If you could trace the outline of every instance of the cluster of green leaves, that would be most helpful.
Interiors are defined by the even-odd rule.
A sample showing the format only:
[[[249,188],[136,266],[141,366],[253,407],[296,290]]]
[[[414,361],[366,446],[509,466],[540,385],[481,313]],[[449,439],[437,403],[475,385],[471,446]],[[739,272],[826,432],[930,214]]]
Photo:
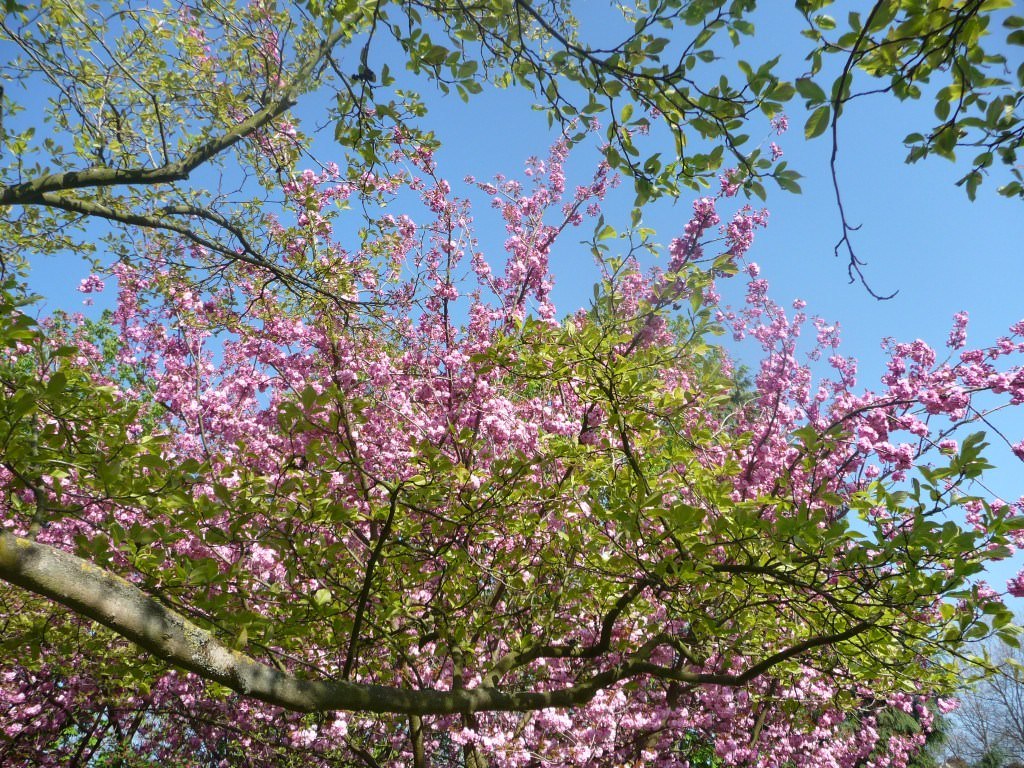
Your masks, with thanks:
[[[882,89],[902,100],[933,94],[938,123],[931,131],[908,135],[909,163],[933,153],[953,160],[956,147],[977,149],[971,169],[961,180],[972,200],[983,177],[998,160],[1014,179],[999,188],[1002,195],[1019,196],[1022,190],[1015,158],[1024,134],[1019,107],[1024,79],[1024,64],[1008,79],[1015,49],[1024,42],[1021,17],[1004,13],[1013,0],[967,0],[960,2],[881,0],[865,11],[848,13],[845,32],[827,11],[833,0],[798,0],[795,5],[806,21],[805,35],[812,41],[808,71],[793,84],[778,77],[779,56],[756,64],[737,59],[725,49],[755,35],[755,0],[657,0],[619,5],[618,12],[586,10],[620,38],[597,46],[581,35],[572,2],[523,3],[516,0],[491,0],[476,4],[371,3],[360,7],[372,31],[362,51],[364,65],[376,24],[385,26],[404,51],[410,71],[426,74],[446,92],[453,87],[464,100],[481,89],[480,80],[488,77],[498,86],[520,85],[533,90],[552,120],[578,139],[583,124],[596,117],[604,121],[609,164],[635,179],[638,206],[655,196],[699,188],[728,164],[750,192],[763,198],[765,177],[789,191],[799,192],[798,173],[770,162],[750,139],[751,120],[758,114],[772,119],[799,93],[811,112],[804,129],[808,138],[819,136],[837,121],[846,103],[879,88],[858,89],[859,75],[889,81]],[[660,126],[671,134],[675,149],[667,160],[662,151],[646,155],[636,138]],[[358,5],[352,1],[335,6],[334,16],[344,15]],[[354,139],[350,124],[338,122],[338,136]],[[991,27],[1000,22],[1007,32],[993,44]],[[393,104],[378,103],[380,113],[397,117]],[[737,70],[731,76],[722,69],[732,59]],[[381,85],[391,84],[392,76],[385,67]],[[838,74],[830,75],[832,62],[841,64]]]
[[[1016,6],[1013,0],[878,0],[867,11],[850,11],[844,25],[826,13],[833,0],[799,0],[798,5],[809,25],[805,33],[818,46],[811,55],[809,73],[795,83],[811,112],[804,130],[808,137],[818,136],[837,121],[845,105],[853,99],[878,91],[877,86],[858,91],[855,74],[858,70],[887,83],[880,88],[902,101],[933,98],[936,123],[930,130],[910,133],[904,140],[910,150],[906,161],[912,163],[933,154],[954,161],[958,148],[973,153],[970,170],[958,181],[973,201],[984,177],[1001,164],[1011,178],[997,190],[1006,197],[1024,197],[1024,185],[1016,155],[1024,143],[1024,116],[1019,109],[1024,95],[1024,62],[1019,58],[1024,41],[1024,17],[1008,11]],[[825,61],[838,54],[843,68],[825,92]]]
[[[101,488],[100,495],[112,498],[124,493],[117,485],[122,475],[119,456],[137,454],[128,431],[138,413],[138,407],[118,399],[114,388],[96,385],[85,372],[68,363],[80,352],[75,345],[56,346],[45,343],[39,329],[23,310],[31,301],[19,294],[11,280],[0,287],[0,343],[9,360],[2,368],[0,407],[0,443],[3,447],[4,465],[15,478],[5,489],[16,514],[34,506],[25,516],[39,528],[57,517],[78,512],[73,499],[65,506],[59,498],[63,479],[73,474],[77,485],[80,476],[94,478]],[[59,501],[53,506],[42,492],[41,474],[52,476]],[[111,413],[121,415],[121,420],[109,418]]]

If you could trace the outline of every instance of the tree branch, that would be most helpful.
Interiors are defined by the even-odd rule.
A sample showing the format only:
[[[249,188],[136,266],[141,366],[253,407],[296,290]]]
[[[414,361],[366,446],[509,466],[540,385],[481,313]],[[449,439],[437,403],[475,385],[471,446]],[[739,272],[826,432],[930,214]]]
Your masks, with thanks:
[[[234,250],[194,230],[185,224],[163,216],[120,211],[93,200],[85,200],[53,192],[40,194],[38,201],[25,201],[30,204],[34,202],[48,207],[151,230],[160,230],[173,232],[202,247],[220,254],[230,260],[246,263],[269,272],[286,285],[296,285],[326,297],[343,307],[351,307],[360,303],[337,295],[298,276],[294,273],[264,258],[252,248],[241,230],[215,211],[184,205],[170,205],[161,210],[165,214],[196,216],[218,224],[238,239],[243,248]]]
[[[365,612],[369,598],[375,568],[391,532],[392,526],[397,509],[398,497],[396,492],[391,495],[389,513],[368,561],[358,601],[342,674],[342,679],[348,680],[357,655],[359,637]]]
[[[48,174],[32,180],[0,189],[0,205],[45,205],[48,201],[43,194],[87,188],[101,188],[119,186],[164,184],[187,179],[192,171],[274,120],[293,106],[302,91],[310,81],[314,72],[330,51],[344,36],[344,26],[339,26],[317,48],[314,54],[297,68],[294,75],[273,100],[251,116],[224,133],[198,145],[178,160],[155,168],[125,168],[97,167],[60,173]]]
[[[600,691],[632,677],[649,676],[691,684],[741,685],[768,671],[771,667],[814,648],[847,640],[875,625],[871,619],[834,634],[811,637],[767,657],[736,674],[698,673],[662,667],[639,658],[622,662],[566,688],[548,691],[505,692],[489,686],[445,691],[433,689],[406,689],[326,679],[305,679],[274,668],[226,646],[211,633],[184,618],[122,578],[70,553],[0,530],[0,579],[62,604],[80,616],[94,620],[165,661],[245,695],[295,712],[322,712],[339,710],[414,715],[438,715],[487,711],[523,712],[538,709],[576,707],[589,701]]]

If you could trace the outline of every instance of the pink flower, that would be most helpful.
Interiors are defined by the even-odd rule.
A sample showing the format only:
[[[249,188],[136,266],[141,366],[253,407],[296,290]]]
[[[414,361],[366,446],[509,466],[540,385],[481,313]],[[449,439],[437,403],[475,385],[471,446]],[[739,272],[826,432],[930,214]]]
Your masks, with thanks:
[[[1024,568],[1015,576],[1007,581],[1007,590],[1013,597],[1024,597]]]
[[[104,281],[94,274],[90,274],[89,276],[81,281],[78,288],[79,291],[86,294],[97,293],[103,291],[105,287]]]
[[[940,713],[944,714],[948,714],[960,707],[960,703],[957,699],[949,697],[939,697],[936,701],[936,705]]]
[[[732,168],[726,170],[724,174],[719,177],[721,188],[721,195],[725,197],[734,197],[740,188],[740,184],[737,180],[737,169]]]
[[[669,265],[670,272],[679,270],[685,263],[698,259],[703,255],[700,240],[706,230],[718,223],[720,219],[715,209],[715,201],[711,198],[701,198],[693,202],[693,215],[685,226],[683,238],[674,238],[668,247],[671,258]]]
[[[950,332],[947,342],[947,346],[951,349],[960,349],[965,345],[967,337],[966,329],[968,321],[968,312],[959,312],[954,315],[954,325]]]
[[[975,591],[976,597],[979,603],[984,603],[998,600],[999,596],[998,592],[984,581],[980,581],[976,586]],[[1015,587],[1020,590],[1020,596],[1024,597],[1024,581]],[[1016,581],[1021,579],[1022,574],[1019,573],[1017,577],[1012,581]],[[1008,588],[1011,586],[1008,582]]]

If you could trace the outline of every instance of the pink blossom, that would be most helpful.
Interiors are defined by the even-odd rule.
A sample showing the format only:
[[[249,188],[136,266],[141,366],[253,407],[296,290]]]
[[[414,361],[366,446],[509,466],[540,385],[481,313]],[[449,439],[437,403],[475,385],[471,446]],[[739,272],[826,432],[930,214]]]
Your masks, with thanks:
[[[722,196],[727,198],[735,196],[739,190],[741,185],[738,179],[739,176],[738,169],[732,168],[726,170],[723,174],[719,176],[720,192]]]
[[[1024,569],[1015,576],[1007,581],[1007,590],[1012,596],[1020,598],[1024,597]]]
[[[965,345],[967,337],[968,314],[965,312],[959,312],[954,315],[954,325],[949,335],[947,342],[947,346],[951,349],[960,349]]]
[[[779,114],[770,121],[773,129],[777,135],[781,135],[787,131],[789,127],[789,118],[784,114]]]
[[[94,274],[91,274],[82,280],[78,287],[78,291],[87,294],[95,293],[103,291],[105,287],[105,283],[101,278]]]

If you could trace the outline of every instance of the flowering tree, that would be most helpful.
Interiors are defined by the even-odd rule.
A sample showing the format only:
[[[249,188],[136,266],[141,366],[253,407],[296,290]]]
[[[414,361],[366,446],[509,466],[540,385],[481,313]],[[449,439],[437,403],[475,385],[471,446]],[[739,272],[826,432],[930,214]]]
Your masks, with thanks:
[[[565,191],[563,144],[528,168],[529,182],[478,183],[504,220],[508,236],[502,261],[490,262],[476,248],[467,204],[435,172],[428,151],[399,142],[390,159],[404,173],[361,182],[384,195],[418,194],[428,218],[384,215],[356,249],[336,235],[337,203],[360,191],[331,171],[303,174],[283,189],[286,201],[271,230],[277,246],[298,264],[312,258],[326,290],[297,302],[287,290],[269,290],[262,268],[242,262],[208,291],[166,257],[189,242],[154,236],[132,264],[117,265],[116,337],[101,348],[82,322],[30,323],[12,285],[5,291],[1,576],[4,580],[3,756],[7,762],[52,765],[116,759],[198,765],[676,764],[709,745],[726,764],[903,764],[924,739],[935,696],[952,688],[964,642],[1009,627],[1009,612],[976,576],[989,561],[1006,557],[1019,539],[1019,509],[971,494],[971,482],[986,469],[980,435],[955,436],[979,415],[972,398],[982,390],[1024,401],[1024,371],[1000,363],[1024,350],[1020,327],[988,349],[964,350],[965,317],[958,317],[944,362],[925,343],[894,344],[882,391],[856,393],[854,364],[836,353],[836,330],[816,320],[812,357],[826,356],[833,375],[815,384],[795,345],[806,315],[786,316],[744,256],[765,214],[745,207],[720,220],[732,188],[699,201],[661,269],[643,270],[639,252],[617,253],[595,239],[603,275],[591,306],[560,320],[550,302],[550,259],[565,232],[595,214],[609,183],[606,165],[586,187]],[[721,326],[755,339],[764,354],[753,391],[737,396],[727,357],[708,338]],[[715,282],[742,268],[750,281],[743,308],[720,308]],[[879,736],[875,718],[892,706],[914,715],[923,731]]]
[[[626,42],[599,55],[579,42],[569,3],[308,3],[301,8],[219,3],[143,10],[122,3],[109,18],[70,2],[29,9],[8,1],[0,32],[23,53],[7,85],[50,83],[50,136],[20,125],[8,92],[0,228],[0,581],[0,759],[13,765],[621,765],[626,764],[905,765],[954,685],[965,642],[994,633],[1013,638],[1008,611],[978,574],[1019,544],[1020,508],[972,494],[984,470],[981,392],[1017,406],[1024,398],[1021,325],[987,348],[966,349],[966,317],[957,316],[946,360],[922,342],[894,344],[880,390],[860,391],[833,327],[775,305],[747,252],[767,214],[735,203],[767,177],[792,188],[795,175],[742,142],[739,127],[755,108],[772,117],[795,92],[764,67],[745,73],[745,87],[700,89],[690,76],[716,57],[708,45],[714,33],[748,34],[747,4],[665,2],[634,20]],[[469,97],[488,75],[539,89],[569,136],[527,169],[527,181],[469,182],[493,204],[508,233],[503,254],[486,256],[474,238],[468,199],[436,174],[418,99],[395,86],[373,52],[385,33],[400,46],[410,69]],[[94,249],[99,219],[110,257],[80,288],[118,294],[105,323],[65,314],[35,322],[22,276],[34,255]],[[621,237],[599,214],[615,168],[634,174],[639,199],[716,179],[728,151],[736,162],[716,197],[701,197],[666,250],[639,226]],[[566,251],[565,234],[591,220],[600,277],[591,306],[564,317],[553,307],[551,257]],[[336,136],[350,155],[343,166],[315,162],[289,108],[319,81],[337,87]],[[590,184],[566,190],[564,156],[603,108],[613,115],[602,162]],[[993,3],[927,12],[915,56],[938,33],[976,42]],[[887,74],[869,39],[917,12],[901,3],[879,3],[863,27],[849,65]],[[731,360],[713,341],[722,330],[755,342],[762,359],[752,386],[738,388]],[[638,162],[635,140],[661,117],[680,141],[674,162]],[[697,32],[674,68],[659,64],[667,42],[650,31],[679,17]],[[717,283],[740,273],[749,285],[741,308],[722,306]],[[847,72],[808,134],[834,119],[847,96]],[[932,59],[890,76],[907,78],[952,66]],[[687,155],[683,140],[691,130],[718,145]],[[796,339],[809,325],[817,338],[803,360]],[[911,717],[914,728],[885,727],[892,710]],[[560,88],[569,82],[588,90],[577,107]]]

